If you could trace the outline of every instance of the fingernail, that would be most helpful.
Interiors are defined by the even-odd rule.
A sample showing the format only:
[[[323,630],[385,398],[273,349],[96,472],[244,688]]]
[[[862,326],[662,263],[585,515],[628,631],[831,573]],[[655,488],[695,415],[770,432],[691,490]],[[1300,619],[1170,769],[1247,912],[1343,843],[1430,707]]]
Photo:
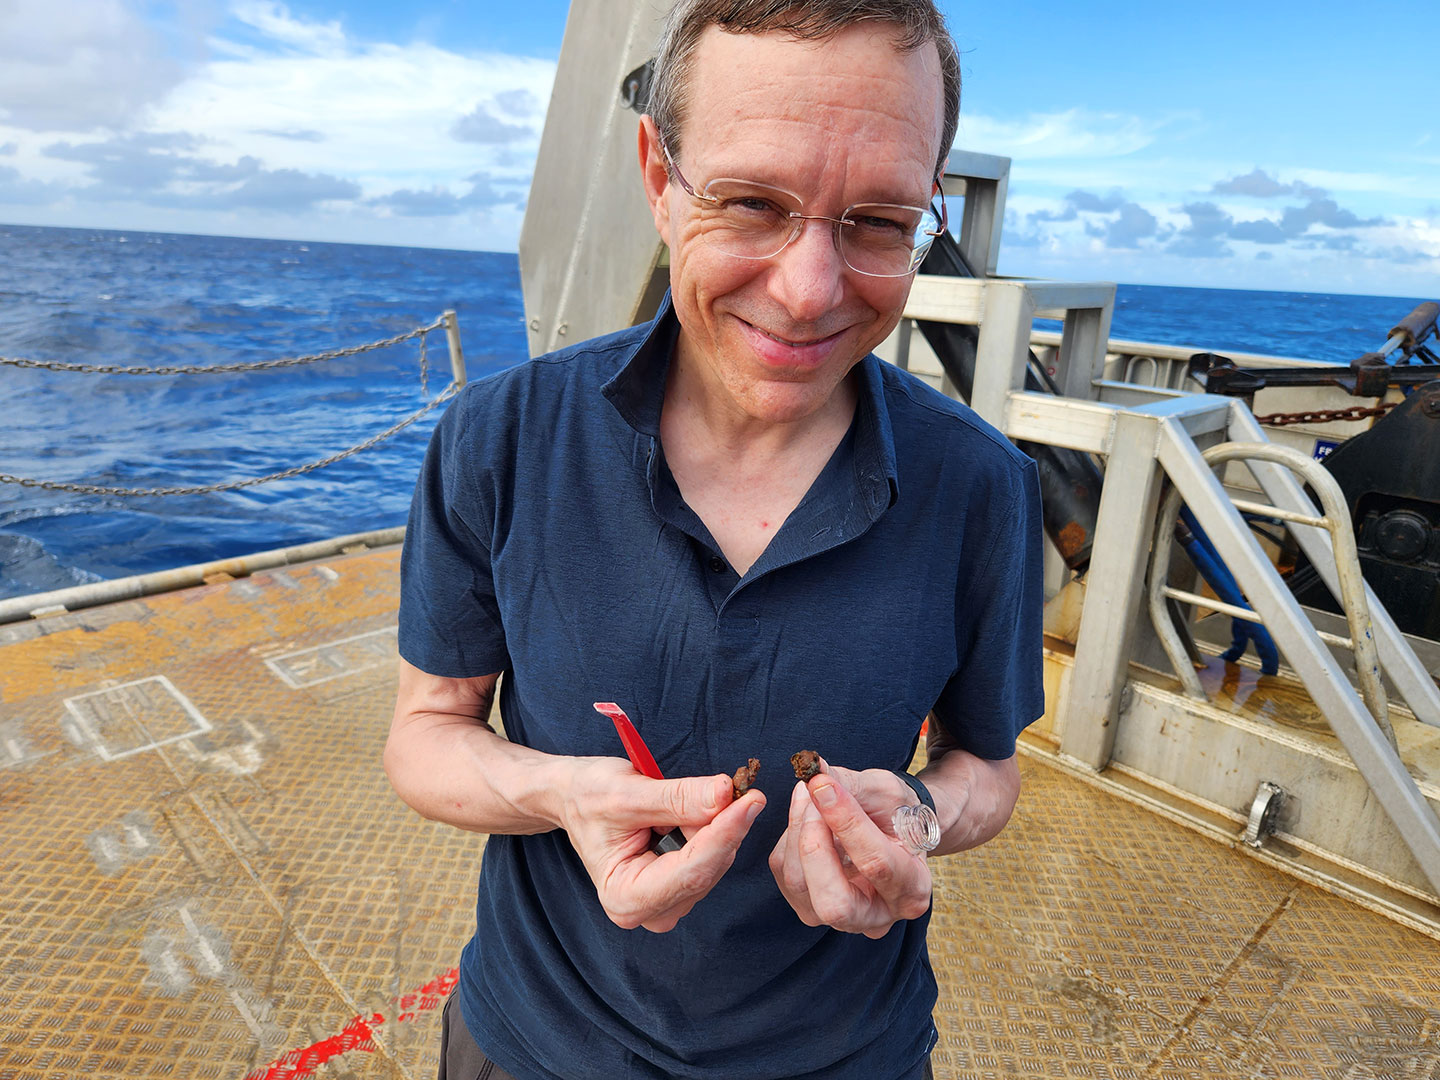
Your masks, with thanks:
[[[813,800],[822,808],[828,808],[834,805],[837,797],[833,782],[815,786],[811,792]]]
[[[761,804],[755,801],[752,801],[746,812],[746,819],[747,825],[753,823],[763,808]]]

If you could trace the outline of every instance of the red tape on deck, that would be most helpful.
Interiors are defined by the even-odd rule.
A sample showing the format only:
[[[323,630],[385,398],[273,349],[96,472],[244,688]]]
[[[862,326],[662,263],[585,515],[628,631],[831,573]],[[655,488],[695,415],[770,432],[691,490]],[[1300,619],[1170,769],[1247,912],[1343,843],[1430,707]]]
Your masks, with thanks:
[[[372,1052],[376,1049],[373,1039],[373,1029],[388,1021],[384,1013],[375,1013],[368,1017],[358,1015],[351,1019],[339,1033],[303,1048],[293,1049],[271,1063],[248,1074],[244,1080],[296,1080],[313,1075],[316,1069],[333,1058],[353,1050]],[[435,1009],[440,1005],[458,980],[458,968],[454,968],[408,993],[400,995],[393,1002],[394,1022],[399,1023],[415,1019],[418,1013]]]

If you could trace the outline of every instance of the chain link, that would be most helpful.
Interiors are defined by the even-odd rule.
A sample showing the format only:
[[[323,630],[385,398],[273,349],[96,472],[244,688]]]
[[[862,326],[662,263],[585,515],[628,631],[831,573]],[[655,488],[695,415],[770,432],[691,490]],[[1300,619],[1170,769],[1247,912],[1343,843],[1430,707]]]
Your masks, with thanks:
[[[1357,421],[1385,415],[1399,403],[1391,402],[1374,407],[1354,406],[1342,409],[1286,413],[1277,413],[1262,415],[1255,418],[1261,424],[1271,426],[1283,426],[1307,423],[1322,423],[1334,421]]]
[[[409,426],[455,395],[459,390],[453,381],[441,394],[414,413],[385,430],[350,448],[314,462],[275,472],[264,476],[200,486],[169,488],[123,488],[29,479],[0,473],[0,483],[11,483],[23,487],[80,494],[143,497],[195,495],[237,490],[299,475],[330,465],[374,446]]]
[[[453,380],[439,395],[414,413],[357,445],[314,462],[281,470],[264,476],[199,486],[164,488],[125,488],[25,478],[0,473],[0,482],[29,488],[78,494],[141,497],[197,495],[237,490],[304,474],[330,465],[375,446],[409,426],[454,396],[459,390]],[[40,361],[0,356],[0,365],[74,373],[142,375],[212,374],[267,370],[290,367],[357,355],[419,338],[422,396],[428,397],[428,334],[446,325],[443,315],[432,323],[386,339],[311,355],[275,360],[211,366],[130,367]]]
[[[133,375],[178,375],[223,374],[277,369],[298,366],[358,355],[366,352],[388,347],[419,337],[423,346],[429,333],[446,325],[443,315],[430,324],[386,339],[309,355],[271,360],[207,366],[197,365],[145,367],[81,364],[0,356],[0,366],[73,373]]]

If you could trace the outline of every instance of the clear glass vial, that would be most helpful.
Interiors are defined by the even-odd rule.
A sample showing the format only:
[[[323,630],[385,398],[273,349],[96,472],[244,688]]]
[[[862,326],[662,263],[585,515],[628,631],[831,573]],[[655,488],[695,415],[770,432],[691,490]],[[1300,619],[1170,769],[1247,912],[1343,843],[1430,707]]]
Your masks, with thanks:
[[[903,805],[897,808],[892,817],[892,826],[898,841],[915,854],[922,854],[937,848],[940,838],[940,828],[936,814],[930,807],[921,804],[916,806]]]

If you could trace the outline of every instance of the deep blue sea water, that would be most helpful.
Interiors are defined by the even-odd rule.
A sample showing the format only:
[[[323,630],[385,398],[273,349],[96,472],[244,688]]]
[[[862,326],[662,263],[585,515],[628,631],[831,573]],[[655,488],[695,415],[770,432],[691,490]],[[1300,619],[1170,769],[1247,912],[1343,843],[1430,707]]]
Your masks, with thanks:
[[[0,356],[122,365],[219,364],[306,354],[387,337],[429,322],[447,307],[457,311],[471,379],[523,360],[526,350],[517,260],[505,254],[0,225]],[[135,377],[55,373],[0,366],[0,474],[109,486],[190,486],[260,475],[345,450],[421,406],[418,348],[410,343],[360,357],[280,371],[236,375]],[[237,492],[162,498],[75,495],[0,484],[0,597],[184,565],[343,534],[403,524],[414,479],[436,413],[378,447],[315,473]],[[1346,362],[1382,344],[1385,332],[1419,301],[1405,299],[1120,285],[1112,330],[1115,337]],[[443,333],[431,337],[432,394],[445,383],[448,365]]]

